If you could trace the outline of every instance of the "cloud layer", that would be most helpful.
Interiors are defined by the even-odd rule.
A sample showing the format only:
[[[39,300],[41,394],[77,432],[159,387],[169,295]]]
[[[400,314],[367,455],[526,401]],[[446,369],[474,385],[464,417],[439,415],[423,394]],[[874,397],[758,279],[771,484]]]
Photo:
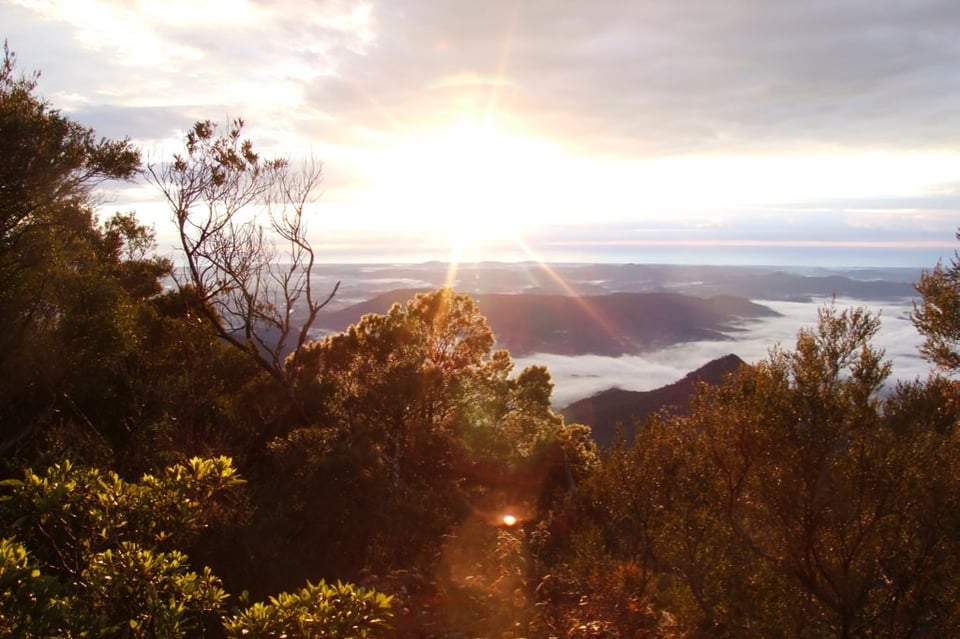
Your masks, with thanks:
[[[84,96],[77,108],[148,105],[190,110],[197,106],[230,107],[233,99],[266,109],[292,105],[318,129],[348,135],[363,129],[388,133],[467,108],[494,109],[549,138],[562,139],[580,150],[636,156],[691,152],[783,150],[808,147],[953,148],[960,119],[960,5],[950,0],[895,0],[891,2],[796,2],[684,0],[669,2],[599,0],[586,4],[569,0],[518,3],[508,0],[435,2],[431,0],[302,2],[148,2],[92,0],[53,3],[19,0],[0,9],[12,46],[62,86],[62,93]]]
[[[680,220],[682,239],[753,238],[763,214],[783,222],[775,237],[861,238],[869,241],[934,240],[950,241],[960,205],[960,4],[952,0],[770,2],[766,0],[591,1],[343,0],[206,0],[153,3],[140,0],[14,0],[0,5],[0,24],[23,69],[42,69],[41,90],[58,106],[107,137],[130,137],[149,150],[167,149],[195,119],[245,117],[261,151],[318,155],[327,165],[327,196],[334,202],[347,202],[412,159],[403,144],[466,118],[491,119],[502,132],[550,143],[560,160],[534,176],[527,161],[463,181],[464,196],[493,189],[519,172],[537,188],[521,197],[523,212],[541,226],[555,220],[589,230],[582,222],[651,221],[656,239],[664,220]],[[361,208],[336,210],[341,219],[413,214],[436,176],[418,175],[439,166],[436,160],[402,174],[413,186]],[[487,202],[504,207],[515,192]]]
[[[400,123],[415,122],[419,113],[461,109],[465,103],[484,110],[492,100],[498,110],[513,113],[548,137],[562,137],[581,150],[637,155],[713,151],[783,150],[808,147],[949,148],[954,141],[941,135],[960,123],[957,63],[960,59],[960,7],[950,1],[773,3],[760,0],[652,2],[488,2],[480,4],[463,0],[443,3],[415,1],[374,5],[375,37],[363,52],[342,52],[335,77],[317,77],[307,95],[317,108],[363,120],[371,128],[389,127],[379,106],[387,104],[390,116]],[[494,78],[497,82],[454,83],[457,78]]]
[[[642,356],[602,357],[597,356],[567,357],[548,354],[539,354],[517,359],[518,369],[528,365],[543,364],[550,369],[555,385],[553,399],[554,407],[561,408],[575,401],[612,387],[639,391],[656,389],[674,382],[714,359],[732,352],[751,364],[768,357],[769,349],[779,344],[788,351],[793,348],[799,329],[815,327],[818,308],[827,301],[821,300],[815,303],[761,302],[779,312],[781,316],[754,321],[744,327],[744,332],[727,341],[702,341],[678,345]],[[910,303],[867,304],[851,300],[837,300],[837,307],[864,306],[881,316],[881,329],[873,341],[874,346],[884,349],[886,358],[894,364],[890,383],[925,378],[930,371],[929,365],[917,355],[921,339],[909,320]]]

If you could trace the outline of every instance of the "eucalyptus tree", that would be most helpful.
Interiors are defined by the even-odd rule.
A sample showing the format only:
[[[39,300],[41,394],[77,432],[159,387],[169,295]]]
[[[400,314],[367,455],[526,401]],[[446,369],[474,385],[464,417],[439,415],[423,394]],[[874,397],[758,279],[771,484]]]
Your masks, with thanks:
[[[149,163],[144,174],[169,204],[177,231],[185,268],[174,272],[177,283],[188,299],[193,299],[193,312],[225,341],[253,360],[269,376],[289,389],[292,383],[284,360],[289,356],[297,360],[319,311],[331,300],[337,288],[318,296],[311,279],[317,256],[308,236],[308,205],[315,199],[322,176],[322,165],[313,160],[296,169],[287,159],[265,159],[255,152],[251,141],[242,137],[244,122],[237,118],[222,135],[212,121],[197,121],[185,136],[185,148],[168,162]]]

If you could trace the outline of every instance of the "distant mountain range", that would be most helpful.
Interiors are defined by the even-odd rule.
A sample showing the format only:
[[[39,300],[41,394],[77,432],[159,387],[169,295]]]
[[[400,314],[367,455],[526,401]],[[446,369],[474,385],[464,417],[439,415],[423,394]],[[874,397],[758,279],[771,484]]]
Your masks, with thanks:
[[[499,263],[451,264],[432,262],[418,264],[323,265],[312,278],[316,290],[328,290],[338,281],[343,283],[332,303],[320,315],[311,335],[316,339],[324,333],[342,331],[366,313],[386,313],[393,303],[404,303],[419,293],[449,285],[475,298],[494,331],[498,347],[509,349],[516,358],[542,354],[565,356],[598,355],[611,357],[641,355],[674,345],[703,340],[749,340],[753,321],[779,317],[762,302],[818,302],[829,297],[909,305],[922,270],[918,268],[830,268],[818,267],[643,264]],[[568,421],[590,424],[600,445],[609,445],[619,421],[629,429],[634,422],[668,405],[685,411],[696,379],[714,383],[743,363],[737,356],[731,355],[713,361],[676,382],[653,391],[639,392],[612,388],[568,405],[563,411]],[[588,357],[583,365],[592,378],[605,375]],[[609,379],[609,386],[630,383],[622,379]],[[568,399],[586,395],[567,393]]]
[[[756,299],[807,302],[816,297],[823,298],[832,296],[865,300],[881,300],[916,296],[916,291],[912,282],[902,282],[882,280],[861,280],[842,275],[806,276],[780,271],[760,275],[741,275],[733,276],[721,281],[699,283],[685,287],[702,291],[713,291],[745,296]]]
[[[506,348],[517,357],[537,353],[616,356],[642,353],[679,343],[709,339],[726,339],[729,332],[736,331],[739,321],[779,315],[772,310],[743,298],[723,295],[705,298],[673,293],[618,293],[580,297],[523,293],[519,294],[472,294],[495,333],[498,348]],[[397,289],[336,311],[321,314],[316,325],[319,329],[336,332],[342,331],[368,313],[386,313],[394,303],[404,303],[426,289]]]
[[[344,282],[336,305],[355,303],[392,289],[405,288],[435,289],[450,284],[459,291],[474,294],[505,293],[581,295],[595,296],[617,292],[670,292],[701,296],[732,295],[758,300],[807,301],[835,296],[863,300],[888,300],[916,297],[913,284],[920,278],[920,268],[850,268],[729,266],[725,265],[599,264],[488,263],[452,265],[430,261],[428,264],[328,266],[318,270],[327,280],[339,279]]]
[[[630,391],[614,388],[603,391],[592,396],[572,403],[561,411],[567,423],[579,423],[591,426],[594,438],[601,447],[608,446],[613,442],[618,424],[622,424],[629,438],[635,423],[643,423],[648,416],[667,408],[682,414],[688,410],[691,397],[699,381],[714,385],[721,383],[726,375],[736,371],[744,362],[736,355],[730,354],[710,362],[674,383],[652,391]]]

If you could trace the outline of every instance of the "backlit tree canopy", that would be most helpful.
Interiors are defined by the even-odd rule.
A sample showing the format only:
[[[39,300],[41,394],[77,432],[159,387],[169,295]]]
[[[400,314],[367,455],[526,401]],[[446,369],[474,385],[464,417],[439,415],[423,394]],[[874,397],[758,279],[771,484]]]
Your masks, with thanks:
[[[513,363],[506,351],[493,351],[494,336],[473,299],[446,288],[418,296],[405,306],[396,305],[383,315],[367,315],[346,331],[310,345],[298,360],[291,363],[303,389],[318,400],[317,425],[336,428],[346,437],[374,448],[390,471],[391,481],[397,485],[403,476],[442,472],[467,452],[453,442],[461,441],[489,454],[499,447],[501,462],[509,455],[529,455],[537,441],[550,438],[562,422],[548,406],[552,385],[545,369],[533,367],[510,379]]]

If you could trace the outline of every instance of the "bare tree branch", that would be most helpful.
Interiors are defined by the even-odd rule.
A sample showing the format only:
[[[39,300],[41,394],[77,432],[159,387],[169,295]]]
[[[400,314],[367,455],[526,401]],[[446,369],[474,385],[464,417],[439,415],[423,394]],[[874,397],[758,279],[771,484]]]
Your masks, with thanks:
[[[222,339],[250,357],[272,377],[292,391],[291,367],[286,364],[288,357],[294,365],[320,310],[331,301],[339,286],[339,281],[325,297],[318,300],[310,282],[316,256],[307,236],[306,208],[317,196],[317,189],[322,179],[322,164],[312,159],[295,171],[285,159],[263,160],[254,151],[250,141],[241,138],[243,120],[235,120],[226,134],[218,135],[216,126],[209,121],[197,122],[185,138],[185,154],[176,154],[171,163],[151,163],[146,168],[146,178],[162,192],[172,211],[185,261],[185,272],[177,278],[177,285],[196,299],[199,313]]]

